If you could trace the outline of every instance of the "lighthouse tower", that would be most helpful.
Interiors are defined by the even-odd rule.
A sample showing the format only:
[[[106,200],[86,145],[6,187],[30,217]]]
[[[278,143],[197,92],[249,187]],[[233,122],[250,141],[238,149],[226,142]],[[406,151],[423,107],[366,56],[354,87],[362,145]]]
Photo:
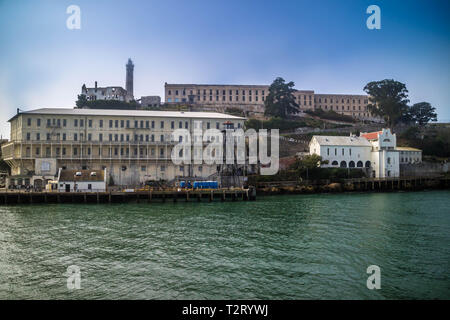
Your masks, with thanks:
[[[128,62],[126,65],[126,85],[127,97],[127,101],[130,101],[134,99],[133,88],[133,79],[134,65],[130,57],[128,60]]]

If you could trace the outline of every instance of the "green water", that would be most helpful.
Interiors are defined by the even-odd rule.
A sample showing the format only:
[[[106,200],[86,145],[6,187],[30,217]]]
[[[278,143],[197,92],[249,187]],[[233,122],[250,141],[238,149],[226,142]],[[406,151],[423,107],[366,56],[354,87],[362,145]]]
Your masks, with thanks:
[[[237,202],[93,205],[46,205],[0,206],[0,299],[216,299],[365,299],[450,298],[450,191],[431,191],[427,192],[395,193],[333,194],[264,197],[254,202]],[[381,268],[381,290],[370,290],[366,288],[367,267],[374,264]],[[67,290],[66,270],[72,264],[81,268],[81,290]]]

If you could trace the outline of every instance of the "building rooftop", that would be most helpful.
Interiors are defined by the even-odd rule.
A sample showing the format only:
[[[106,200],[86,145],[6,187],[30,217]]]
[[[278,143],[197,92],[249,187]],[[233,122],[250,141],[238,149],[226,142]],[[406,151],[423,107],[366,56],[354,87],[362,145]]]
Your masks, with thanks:
[[[410,147],[397,147],[394,149],[401,151],[412,151],[421,152],[422,150],[416,148]]]
[[[377,131],[377,132],[361,133],[361,137],[363,137],[369,140],[374,140],[378,139],[378,135],[383,133],[381,132],[383,131]]]
[[[324,136],[314,135],[313,138],[314,139],[321,145],[340,146],[364,146],[371,147],[372,145],[366,138],[353,136]]]
[[[80,109],[58,108],[44,108],[27,111],[23,111],[11,118],[9,122],[20,114],[30,114],[53,115],[68,115],[91,116],[121,116],[144,117],[161,117],[178,118],[215,119],[240,120],[246,120],[244,118],[221,113],[211,112],[194,112],[172,111],[159,111],[137,110],[122,110],[100,109]]]

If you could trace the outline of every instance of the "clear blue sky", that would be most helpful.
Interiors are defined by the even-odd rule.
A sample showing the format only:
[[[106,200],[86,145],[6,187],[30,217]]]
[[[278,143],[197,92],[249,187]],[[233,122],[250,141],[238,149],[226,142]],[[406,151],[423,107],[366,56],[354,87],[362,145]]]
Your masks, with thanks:
[[[439,121],[450,121],[450,55],[449,1],[368,1],[362,0],[348,1],[257,1],[247,0],[132,1],[84,1],[74,0],[46,1],[0,0],[0,106],[2,110],[0,132],[4,137],[9,135],[9,127],[5,121],[15,113],[17,107],[27,110],[42,107],[72,107],[83,82],[92,87],[96,79],[100,86],[113,85],[125,86],[125,63],[130,56],[135,64],[135,96],[150,95],[163,95],[163,82],[182,83],[269,84],[277,75],[293,81],[298,89],[312,89],[320,93],[363,93],[363,87],[369,81],[393,78],[407,84],[412,103],[427,101],[437,108]],[[366,9],[371,3],[381,7],[381,30],[367,30],[366,25]],[[81,30],[66,29],[66,7],[76,3],[81,9]]]

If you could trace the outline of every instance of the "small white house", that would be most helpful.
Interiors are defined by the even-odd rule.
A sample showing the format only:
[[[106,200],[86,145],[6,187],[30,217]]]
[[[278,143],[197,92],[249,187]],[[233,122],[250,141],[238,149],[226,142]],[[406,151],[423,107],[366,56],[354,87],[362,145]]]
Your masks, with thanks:
[[[377,178],[396,177],[400,177],[400,156],[399,158],[400,149],[396,147],[396,135],[391,133],[390,129],[383,129],[382,131],[367,133],[361,133],[359,137],[353,136],[313,136],[309,144],[310,150],[310,154],[316,154],[322,157],[323,160],[328,160],[328,164],[321,165],[323,167],[360,168],[370,168],[370,175]]]
[[[58,174],[57,183],[59,192],[106,192],[106,169],[102,170],[64,170],[60,168]]]

